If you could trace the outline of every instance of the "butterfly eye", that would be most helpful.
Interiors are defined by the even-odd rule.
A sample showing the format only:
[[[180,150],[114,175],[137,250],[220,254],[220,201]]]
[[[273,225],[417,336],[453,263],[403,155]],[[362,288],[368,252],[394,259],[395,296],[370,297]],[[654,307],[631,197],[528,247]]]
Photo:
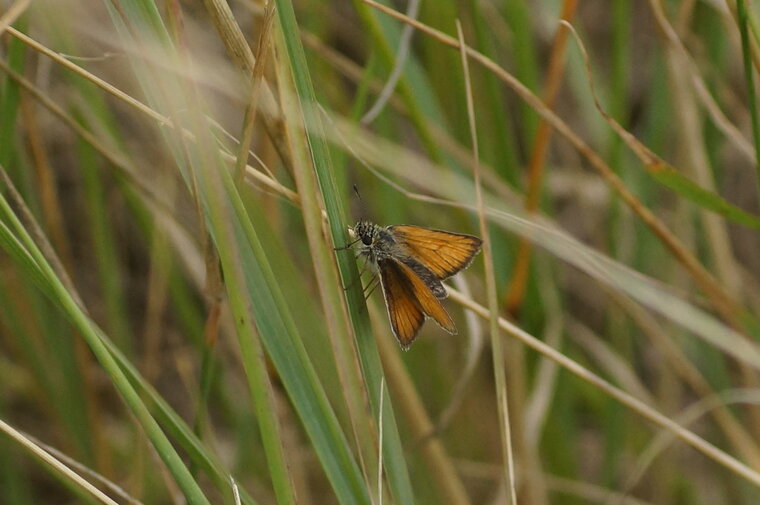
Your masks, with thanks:
[[[364,245],[371,245],[372,241],[372,238],[368,235],[364,235],[361,239]]]

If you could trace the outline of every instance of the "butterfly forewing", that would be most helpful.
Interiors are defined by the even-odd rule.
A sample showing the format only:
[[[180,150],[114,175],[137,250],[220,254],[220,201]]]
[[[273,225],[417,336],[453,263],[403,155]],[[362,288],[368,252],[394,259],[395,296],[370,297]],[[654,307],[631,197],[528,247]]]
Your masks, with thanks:
[[[398,225],[389,227],[396,241],[408,254],[416,259],[441,279],[449,277],[468,266],[474,256],[480,249],[482,242],[480,238],[469,235],[453,233],[444,231],[409,225]]]
[[[380,266],[381,278],[388,311],[392,327],[402,347],[406,348],[411,344],[424,321],[425,315],[433,318],[442,328],[451,333],[456,333],[454,322],[425,282],[419,277],[406,265],[393,259],[383,259]]]

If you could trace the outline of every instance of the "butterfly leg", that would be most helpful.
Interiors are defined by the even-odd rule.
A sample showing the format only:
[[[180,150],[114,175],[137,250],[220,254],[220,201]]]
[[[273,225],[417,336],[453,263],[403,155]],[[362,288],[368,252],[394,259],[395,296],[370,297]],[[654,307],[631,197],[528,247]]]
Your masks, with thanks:
[[[362,291],[364,295],[365,302],[374,291],[380,283],[380,276],[374,273],[369,282],[363,287]],[[360,311],[364,311],[363,307]]]
[[[356,282],[361,280],[362,275],[366,272],[368,265],[368,257],[365,256],[365,260],[360,270],[357,278],[348,285],[343,288],[345,292],[355,285]]]
[[[378,275],[373,275],[370,281],[364,289],[365,295],[365,302],[378,286],[380,283],[380,279]]]

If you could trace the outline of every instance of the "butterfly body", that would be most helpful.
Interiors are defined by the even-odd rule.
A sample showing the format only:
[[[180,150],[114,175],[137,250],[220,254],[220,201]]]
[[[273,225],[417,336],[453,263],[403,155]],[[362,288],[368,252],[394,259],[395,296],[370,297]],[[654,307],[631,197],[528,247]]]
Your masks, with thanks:
[[[478,237],[409,225],[382,226],[366,221],[359,221],[349,231],[359,244],[357,250],[379,273],[380,279],[392,329],[403,349],[408,349],[415,338],[426,317],[434,319],[442,328],[451,333],[457,333],[453,321],[439,301],[447,297],[447,293],[441,281],[451,276],[467,266],[480,249],[482,241]]]

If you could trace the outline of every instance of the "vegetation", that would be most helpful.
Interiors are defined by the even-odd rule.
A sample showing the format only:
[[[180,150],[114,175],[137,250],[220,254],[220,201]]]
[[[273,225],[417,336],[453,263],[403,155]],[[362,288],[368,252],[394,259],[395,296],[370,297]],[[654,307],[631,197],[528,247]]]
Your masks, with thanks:
[[[15,0],[0,15],[0,436],[0,504],[42,503],[445,504],[755,504],[760,500],[760,204],[760,131],[756,93],[760,40],[756,12],[747,0],[721,2],[660,0],[580,3],[574,0],[351,2],[116,0],[67,2]],[[447,307],[460,331],[452,336],[429,321],[407,353],[398,348],[379,291],[365,296],[370,277],[348,248],[348,227],[360,218],[384,225],[407,223],[482,236],[485,246],[470,268],[448,281]]]

